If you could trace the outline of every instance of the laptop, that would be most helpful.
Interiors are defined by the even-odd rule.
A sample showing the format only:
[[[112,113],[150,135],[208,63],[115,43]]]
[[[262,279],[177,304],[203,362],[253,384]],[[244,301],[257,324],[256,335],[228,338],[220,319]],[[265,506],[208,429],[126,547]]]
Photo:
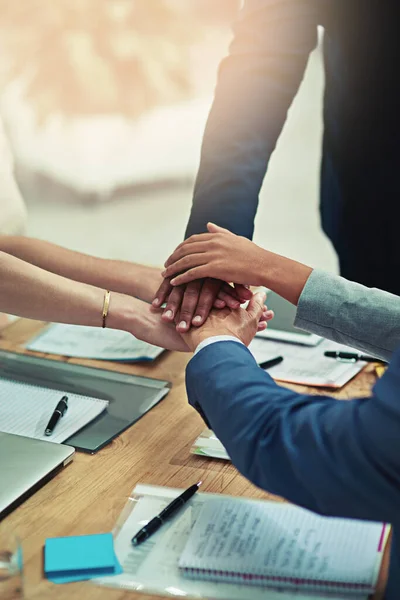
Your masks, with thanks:
[[[74,448],[64,445],[0,432],[0,520],[3,518],[55,475],[61,469],[73,460]]]

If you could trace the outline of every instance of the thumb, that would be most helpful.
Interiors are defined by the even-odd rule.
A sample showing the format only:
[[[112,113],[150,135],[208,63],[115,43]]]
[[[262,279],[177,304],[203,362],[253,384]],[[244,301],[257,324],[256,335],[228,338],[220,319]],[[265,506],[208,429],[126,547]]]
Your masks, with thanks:
[[[207,224],[207,228],[210,233],[226,233],[233,234],[227,229],[225,229],[211,222],[210,222],[208,223]]]
[[[266,296],[265,292],[259,292],[254,294],[250,301],[246,310],[250,317],[257,319],[257,322],[261,317],[265,301],[266,300]]]

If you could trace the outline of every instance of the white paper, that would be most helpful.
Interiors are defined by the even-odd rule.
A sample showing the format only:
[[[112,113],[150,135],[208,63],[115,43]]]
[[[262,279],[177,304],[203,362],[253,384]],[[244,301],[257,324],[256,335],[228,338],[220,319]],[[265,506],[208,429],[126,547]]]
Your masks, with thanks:
[[[170,501],[183,491],[144,485],[139,485],[134,489],[134,493],[142,496],[116,536],[115,543],[116,554],[125,572],[121,575],[93,580],[94,584],[166,595],[235,600],[276,600],[304,600],[349,599],[348,595],[327,595],[323,597],[290,591],[289,593],[268,587],[251,588],[251,596],[249,596],[249,587],[241,584],[232,584],[190,580],[183,576],[178,566],[179,560],[194,525],[204,504],[213,499],[223,500],[229,496],[197,493],[184,509],[173,519],[165,524],[154,536],[138,547],[132,547],[131,540],[135,533],[162,510]],[[235,503],[250,502],[237,497]],[[366,600],[366,596],[362,596],[362,600]]]
[[[59,443],[63,442],[93,420],[107,408],[109,402],[105,400],[87,397],[59,390],[55,390],[4,379],[0,379],[0,430],[3,432]],[[45,436],[44,431],[57,404],[64,394],[68,396],[68,408],[64,416],[60,418],[51,436]]]
[[[204,579],[219,581],[253,576],[248,585],[260,585],[255,576],[288,578],[294,580],[275,584],[285,589],[289,587],[326,591],[341,591],[339,583],[356,584],[364,587],[364,592],[373,593],[376,583],[376,564],[381,555],[380,541],[385,529],[384,524],[323,517],[301,508],[285,504],[246,501],[238,503],[236,499],[212,500],[204,504],[178,564],[187,571],[188,575],[196,579],[200,576],[193,570],[200,570]],[[316,582],[331,582],[328,586]],[[310,579],[313,583],[307,584]]]
[[[85,358],[105,360],[124,361],[152,360],[159,356],[164,350],[160,348],[139,340],[129,333],[112,329],[60,324],[54,324],[26,345],[27,349],[34,351],[78,358]]]
[[[258,364],[281,355],[284,358],[283,362],[267,370],[272,378],[276,380],[305,385],[338,388],[342,387],[363,369],[367,363],[359,361],[354,363],[346,362],[330,358],[324,356],[324,352],[331,350],[337,350],[355,352],[353,348],[324,339],[320,344],[314,347],[303,346],[263,339],[255,338],[251,343],[249,347]]]
[[[192,447],[192,453],[197,455],[226,460],[230,460],[230,458],[221,442],[218,440],[214,434],[208,435],[209,430],[207,430],[197,438]]]

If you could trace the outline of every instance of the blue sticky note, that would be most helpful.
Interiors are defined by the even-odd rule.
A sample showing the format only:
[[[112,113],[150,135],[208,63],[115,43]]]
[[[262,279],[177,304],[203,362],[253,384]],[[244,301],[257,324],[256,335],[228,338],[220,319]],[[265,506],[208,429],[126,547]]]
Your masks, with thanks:
[[[45,543],[44,560],[44,567],[46,578],[55,583],[65,583],[109,575],[116,575],[123,571],[115,554],[112,533],[100,534],[47,539]]]

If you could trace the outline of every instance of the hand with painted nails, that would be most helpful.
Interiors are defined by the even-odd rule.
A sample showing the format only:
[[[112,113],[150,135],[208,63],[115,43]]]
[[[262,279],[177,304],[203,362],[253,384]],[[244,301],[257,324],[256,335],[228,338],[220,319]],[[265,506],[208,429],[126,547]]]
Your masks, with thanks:
[[[263,285],[266,260],[266,251],[246,238],[235,235],[229,231],[211,223],[207,226],[209,234],[194,235],[180,244],[165,263],[166,270],[162,273],[163,277],[170,278],[172,286],[186,285],[194,280],[206,277],[211,277],[238,284]]]
[[[216,336],[227,335],[236,337],[246,345],[248,346],[258,331],[263,330],[267,327],[267,321],[273,318],[273,312],[266,309],[265,304],[266,293],[257,293],[252,298],[248,304],[247,308],[241,308],[234,310],[227,308],[220,310],[212,310],[203,326],[198,328],[193,328],[188,332],[181,335],[189,349],[194,352],[199,344],[206,339]]]
[[[275,292],[296,306],[312,269],[308,266],[279,255],[258,246],[248,239],[234,234],[210,222],[207,226],[209,233],[205,234],[194,235],[178,246],[175,251],[166,262],[162,275],[171,287],[186,285],[188,286],[199,278],[208,277],[215,278],[234,283],[236,290],[239,284],[249,284],[255,286],[263,286]]]
[[[251,299],[253,294],[246,286],[240,285],[233,287],[218,279],[208,278],[192,281],[188,285],[178,286],[172,286],[169,279],[164,279],[152,303],[153,307],[158,308],[166,301],[166,305],[162,318],[164,322],[169,323],[176,322],[177,332],[183,333],[189,330],[191,326],[199,327],[205,322],[212,308],[221,309],[225,307],[236,309],[243,303]]]

